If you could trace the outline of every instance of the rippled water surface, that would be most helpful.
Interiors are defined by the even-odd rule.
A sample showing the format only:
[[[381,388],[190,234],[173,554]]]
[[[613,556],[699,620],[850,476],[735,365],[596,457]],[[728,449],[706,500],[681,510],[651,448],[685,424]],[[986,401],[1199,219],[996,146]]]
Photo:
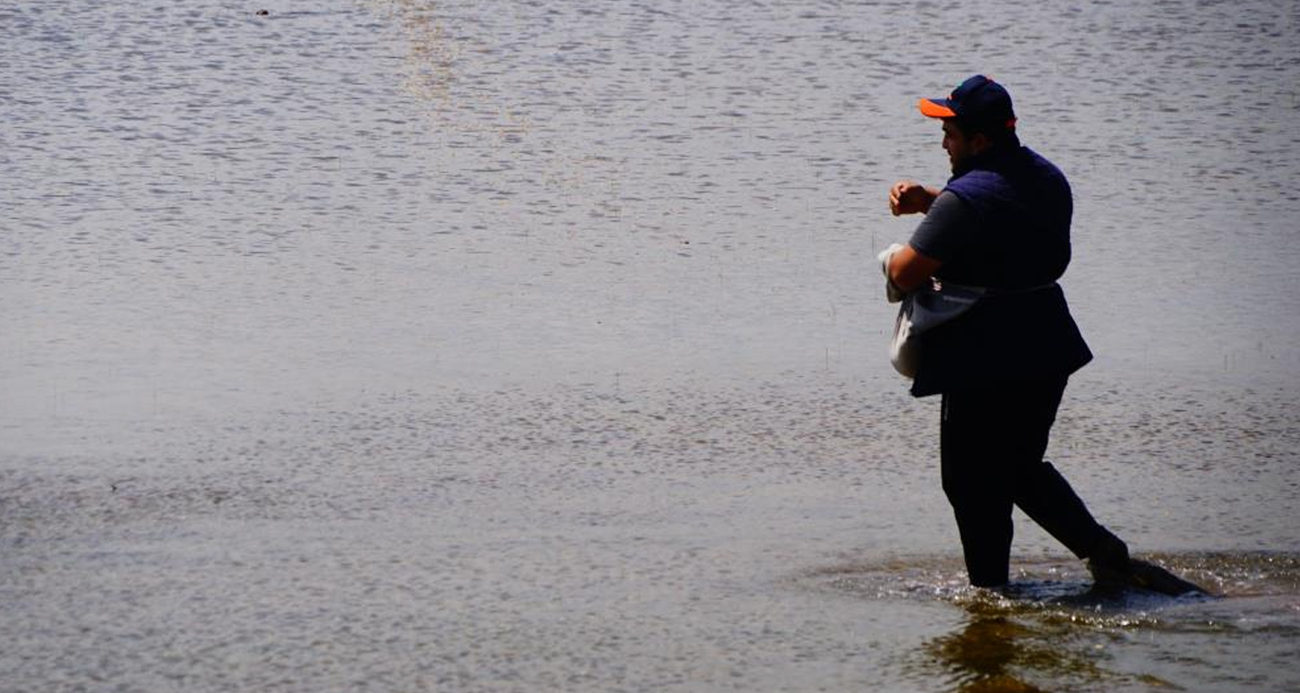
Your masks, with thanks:
[[[1043,3],[1012,8],[990,3],[501,3],[371,0],[333,3],[25,3],[0,6],[0,660],[0,690],[489,690],[1292,691],[1300,642],[1300,306],[1297,171],[1300,158],[1300,10],[1285,2]],[[1075,259],[1063,285],[1098,359],[1072,381],[1049,453],[1097,513],[1136,550],[1210,587],[1214,599],[1091,593],[1084,569],[1021,516],[1010,592],[993,594],[965,588],[956,534],[938,483],[936,403],[911,399],[883,356],[892,310],[883,300],[874,252],[908,234],[917,219],[889,217],[884,192],[900,176],[940,183],[947,173],[937,127],[913,107],[976,71],[993,74],[1015,94],[1023,139],[1065,169],[1076,191]]]

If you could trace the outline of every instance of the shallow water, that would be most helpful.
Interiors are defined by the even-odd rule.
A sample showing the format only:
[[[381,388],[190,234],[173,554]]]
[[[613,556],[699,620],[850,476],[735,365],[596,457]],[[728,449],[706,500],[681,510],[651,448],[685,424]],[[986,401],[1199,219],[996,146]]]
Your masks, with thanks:
[[[1045,690],[1140,690],[1159,681],[1191,690],[1289,690],[1300,622],[1299,555],[1290,509],[1300,500],[1297,466],[1289,462],[1300,437],[1291,409],[1272,409],[1241,428],[1233,401],[1199,410],[1198,436],[1223,442],[1207,461],[1187,465],[1185,454],[1208,450],[1172,413],[1126,430],[1125,421],[1165,406],[1137,390],[1110,395],[1138,409],[1074,399],[1059,431],[1053,457],[1102,517],[1145,554],[1226,596],[1185,602],[1134,595],[1116,602],[1087,602],[1082,567],[1021,518],[1015,564],[1020,595],[1004,600],[967,589],[933,462],[932,407],[855,384],[814,378],[785,386],[626,389],[568,388],[415,394],[371,399],[358,409],[281,412],[254,420],[151,422],[127,429],[67,422],[64,452],[9,456],[3,476],[6,668],[16,688],[70,689],[105,682],[140,690],[350,689],[581,690],[789,690],[881,688],[926,691],[1018,681]],[[1251,456],[1227,454],[1244,440],[1263,441]],[[1142,483],[1174,469],[1182,483]]]
[[[1261,2],[962,9],[933,4],[531,3],[375,1],[249,5],[181,3],[147,9],[76,2],[0,7],[0,207],[0,595],[0,690],[892,690],[1292,690],[1300,622],[1300,413],[1300,286],[1289,280],[1300,257],[1295,235],[1300,67],[1295,6]],[[942,94],[975,69],[995,75],[1015,93],[1024,140],[1065,168],[1076,190],[1075,261],[1063,284],[1098,359],[1071,382],[1049,453],[1099,516],[1143,554],[1213,588],[1216,600],[1089,594],[1083,568],[1022,517],[1018,518],[1014,590],[1001,596],[964,587],[955,532],[937,481],[935,402],[910,399],[882,356],[892,309],[881,300],[874,253],[916,223],[887,216],[883,193],[894,178],[944,179],[937,127],[913,113],[917,96]],[[972,56],[934,50],[959,41]]]
[[[998,593],[967,587],[960,560],[912,556],[870,564],[837,566],[813,571],[803,580],[824,589],[866,599],[935,602],[959,606],[966,613],[961,626],[931,639],[902,657],[907,679],[937,683],[934,688],[967,691],[1233,689],[1285,690],[1295,684],[1291,668],[1300,631],[1300,601],[1296,597],[1300,560],[1295,554],[1260,553],[1256,554],[1163,554],[1150,557],[1209,590],[1211,595],[1186,595],[1176,598],[1141,591],[1117,592],[1094,589],[1087,572],[1074,563],[1054,560],[1020,561],[1020,572],[1007,589]],[[1250,662],[1247,666],[1225,667],[1224,661]]]

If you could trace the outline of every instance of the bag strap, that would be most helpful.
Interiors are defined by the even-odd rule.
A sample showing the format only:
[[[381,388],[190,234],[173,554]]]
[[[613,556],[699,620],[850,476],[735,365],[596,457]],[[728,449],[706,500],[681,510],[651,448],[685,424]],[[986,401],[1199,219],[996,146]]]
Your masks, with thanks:
[[[969,292],[980,297],[990,297],[1020,295],[1027,294],[1058,287],[1058,281],[1028,287],[1006,288],[997,288],[979,287],[939,281],[941,287],[949,287],[964,292]]]

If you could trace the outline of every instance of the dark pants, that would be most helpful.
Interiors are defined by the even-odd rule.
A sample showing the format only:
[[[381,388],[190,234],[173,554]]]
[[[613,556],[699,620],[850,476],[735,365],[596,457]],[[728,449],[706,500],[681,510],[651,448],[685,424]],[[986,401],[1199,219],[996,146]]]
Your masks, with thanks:
[[[1086,506],[1052,465],[1043,459],[1052,425],[1065,387],[1065,380],[1015,384],[992,389],[943,393],[942,403],[941,444],[942,485],[956,516],[970,582],[978,586],[997,586],[1008,582],[1010,548],[1013,536],[1012,507],[1017,507],[1082,559],[1109,533],[1095,521]]]

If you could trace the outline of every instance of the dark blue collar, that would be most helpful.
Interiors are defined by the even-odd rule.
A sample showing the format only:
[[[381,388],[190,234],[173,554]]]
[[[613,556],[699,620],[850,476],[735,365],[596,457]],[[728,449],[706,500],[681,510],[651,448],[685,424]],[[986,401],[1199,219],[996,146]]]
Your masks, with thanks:
[[[1015,162],[1023,158],[1025,150],[1014,136],[1007,142],[996,146],[967,160],[959,169],[955,171],[949,181],[957,179],[971,171],[980,169],[998,172],[1004,171]]]

